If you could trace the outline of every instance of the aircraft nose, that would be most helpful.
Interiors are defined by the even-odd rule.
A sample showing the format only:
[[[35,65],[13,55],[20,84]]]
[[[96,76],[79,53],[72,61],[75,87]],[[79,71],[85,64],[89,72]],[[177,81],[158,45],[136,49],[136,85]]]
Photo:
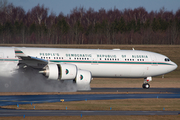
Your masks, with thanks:
[[[173,69],[174,70],[179,66],[177,64],[173,62],[173,66],[174,64]]]
[[[175,63],[174,62],[175,66],[175,69],[179,66]]]
[[[177,65],[177,64],[171,61],[171,64],[168,68],[167,73],[174,71],[178,66]]]

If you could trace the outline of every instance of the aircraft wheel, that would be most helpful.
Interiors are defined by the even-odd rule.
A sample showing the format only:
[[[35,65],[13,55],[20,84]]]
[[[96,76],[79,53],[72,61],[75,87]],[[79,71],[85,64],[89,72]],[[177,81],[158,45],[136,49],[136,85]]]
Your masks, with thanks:
[[[150,87],[151,86],[147,83],[146,83],[141,86],[145,89],[149,89]]]

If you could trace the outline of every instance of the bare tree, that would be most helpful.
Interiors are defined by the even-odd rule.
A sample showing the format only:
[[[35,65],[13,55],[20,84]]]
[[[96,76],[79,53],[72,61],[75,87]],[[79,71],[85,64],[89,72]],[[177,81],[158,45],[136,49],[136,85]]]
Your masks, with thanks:
[[[0,12],[4,11],[7,6],[8,2],[7,0],[0,0]]]
[[[49,9],[44,7],[44,5],[40,6],[38,3],[38,5],[33,8],[32,7],[31,13],[31,17],[34,18],[34,21],[38,21],[39,24],[41,24],[43,20],[44,24],[46,21],[47,16],[48,12]]]

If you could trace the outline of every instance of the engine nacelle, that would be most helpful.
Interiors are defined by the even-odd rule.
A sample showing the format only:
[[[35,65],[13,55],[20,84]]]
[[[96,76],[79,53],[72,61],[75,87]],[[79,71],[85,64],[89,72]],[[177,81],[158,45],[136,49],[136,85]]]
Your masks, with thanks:
[[[44,73],[47,78],[53,80],[72,80],[76,78],[77,73],[77,69],[76,65],[70,64],[49,64],[45,67],[45,71],[41,71],[40,73]]]
[[[91,79],[92,81],[92,76],[90,71],[82,70],[78,70],[77,75],[75,80],[77,85],[78,90],[91,90],[90,85]]]

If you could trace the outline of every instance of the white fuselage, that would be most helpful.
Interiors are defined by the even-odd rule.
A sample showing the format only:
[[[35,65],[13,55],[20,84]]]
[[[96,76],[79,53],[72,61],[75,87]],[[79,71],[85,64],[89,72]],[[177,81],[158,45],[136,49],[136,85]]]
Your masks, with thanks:
[[[142,78],[150,76],[156,76],[160,75],[165,74],[172,71],[177,68],[177,66],[174,62],[170,61],[169,61],[168,57],[165,56],[157,53],[147,51],[135,50],[110,50],[88,49],[75,49],[53,48],[28,48],[16,47],[17,48],[22,51],[23,51],[24,54],[42,59],[48,60],[49,63],[56,63],[54,64],[63,63],[74,64],[76,65],[78,69],[88,70],[92,73],[92,77],[130,77],[128,78],[135,77]],[[17,65],[19,61],[18,57],[16,57],[14,47],[0,47],[0,76],[9,77],[13,74],[14,69],[17,69]],[[32,63],[33,68],[38,68],[39,66],[38,64],[34,64]]]

